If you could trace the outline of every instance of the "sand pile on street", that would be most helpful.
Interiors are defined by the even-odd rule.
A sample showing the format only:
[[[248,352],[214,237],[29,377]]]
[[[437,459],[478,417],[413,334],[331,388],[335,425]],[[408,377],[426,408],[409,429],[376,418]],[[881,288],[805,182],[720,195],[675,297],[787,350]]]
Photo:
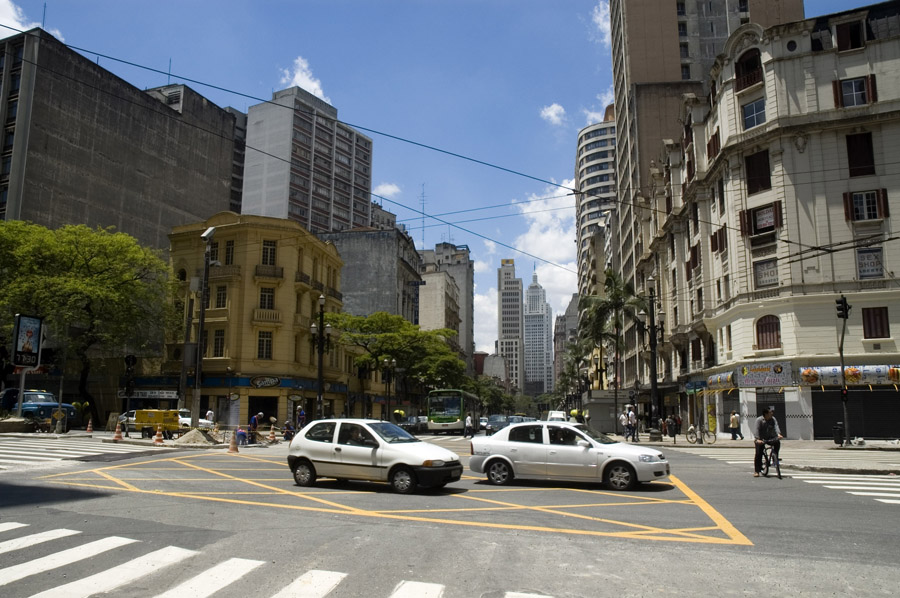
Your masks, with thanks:
[[[187,433],[182,435],[174,441],[174,444],[179,445],[191,445],[202,444],[211,445],[215,443],[206,438],[206,437],[199,429],[193,429]]]

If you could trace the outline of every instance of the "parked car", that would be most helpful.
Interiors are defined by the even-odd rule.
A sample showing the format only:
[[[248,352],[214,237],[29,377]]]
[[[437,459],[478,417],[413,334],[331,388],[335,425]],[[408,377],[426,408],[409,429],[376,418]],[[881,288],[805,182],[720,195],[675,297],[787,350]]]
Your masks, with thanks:
[[[183,408],[178,410],[179,414],[179,425],[184,428],[187,427],[191,427],[191,409]],[[202,418],[198,418],[198,428],[203,429],[210,429],[215,425],[212,421]]]
[[[537,421],[510,425],[490,437],[476,437],[472,439],[469,466],[473,472],[486,475],[489,483],[496,485],[510,484],[515,478],[531,479],[604,482],[613,490],[630,490],[639,483],[666,478],[670,472],[669,464],[661,451],[637,445],[621,443],[584,425],[561,422]]]
[[[325,419],[312,422],[303,428],[291,443],[287,460],[297,486],[313,486],[319,477],[336,478],[340,480],[361,480],[387,482],[395,492],[406,494],[415,491],[418,486],[436,488],[459,480],[463,470],[458,455],[437,445],[421,441],[391,422],[365,419]]]
[[[409,416],[407,419],[400,423],[400,427],[413,434],[423,433],[428,431],[428,420],[427,416]]]
[[[63,430],[67,432],[72,426],[77,425],[77,413],[73,405],[65,403],[60,404],[57,398],[53,393],[40,390],[25,390],[22,406],[22,418],[31,420],[43,426],[53,426],[60,415],[64,416]],[[0,402],[11,414],[18,413],[18,389],[14,388],[4,389]],[[62,413],[57,413],[60,408]]]

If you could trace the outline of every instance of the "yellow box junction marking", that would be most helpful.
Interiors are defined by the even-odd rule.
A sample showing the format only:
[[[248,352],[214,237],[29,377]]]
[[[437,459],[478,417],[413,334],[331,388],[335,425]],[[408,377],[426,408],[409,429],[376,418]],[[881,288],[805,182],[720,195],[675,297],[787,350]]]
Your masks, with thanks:
[[[64,485],[246,505],[438,524],[511,530],[661,541],[749,546],[753,543],[708,503],[675,476],[670,476],[666,484],[679,494],[672,498],[663,498],[660,493],[642,494],[612,492],[579,488],[540,487],[472,489],[445,495],[447,506],[439,508],[371,510],[340,503],[340,497],[358,497],[360,492],[275,486],[268,482],[293,481],[286,465],[275,467],[280,461],[240,454],[224,457],[218,453],[200,453],[44,476],[45,480]],[[698,509],[710,524],[672,528],[641,524],[623,519],[624,514],[634,508],[653,508],[672,506]],[[454,514],[488,515],[494,519],[500,514],[532,511],[559,518],[559,527],[448,518]],[[553,503],[529,505],[516,502],[514,497],[527,493],[530,497],[547,495]],[[182,488],[176,491],[163,489],[164,485],[173,483],[213,485],[214,490]],[[270,479],[248,479],[247,472],[258,473],[282,470],[287,475]],[[588,500],[568,503],[563,499],[582,496]],[[222,484],[238,484],[241,488],[231,491]],[[186,478],[171,475],[178,472],[196,474]],[[277,498],[288,499],[287,503],[272,501]]]

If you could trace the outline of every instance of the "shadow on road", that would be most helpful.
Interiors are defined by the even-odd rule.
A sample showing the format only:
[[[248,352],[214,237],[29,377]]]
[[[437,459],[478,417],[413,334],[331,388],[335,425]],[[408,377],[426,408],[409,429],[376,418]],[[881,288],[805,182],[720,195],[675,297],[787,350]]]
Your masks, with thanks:
[[[50,504],[104,497],[111,495],[111,492],[70,488],[63,488],[47,486],[34,486],[11,483],[0,481],[0,509],[26,505]]]

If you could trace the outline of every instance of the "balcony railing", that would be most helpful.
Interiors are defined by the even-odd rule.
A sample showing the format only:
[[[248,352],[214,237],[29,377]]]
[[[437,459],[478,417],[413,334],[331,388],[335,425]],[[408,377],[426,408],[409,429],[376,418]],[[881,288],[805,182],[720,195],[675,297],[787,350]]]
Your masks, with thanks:
[[[240,275],[240,265],[225,265],[223,266],[210,266],[209,275],[210,280],[220,278],[226,278],[235,277]],[[202,277],[203,273],[202,269],[197,269],[197,277]]]
[[[342,293],[339,291],[330,287],[329,286],[326,290],[327,295],[331,297],[340,301],[342,301]]]
[[[735,86],[735,91],[740,91],[762,81],[763,77],[763,72],[761,68],[758,68],[743,74],[736,77]]]
[[[270,265],[257,265],[255,270],[255,274],[257,277],[274,278],[283,278],[283,267],[274,266]]]
[[[253,312],[253,319],[254,323],[276,324],[280,324],[282,320],[281,312],[279,310],[255,308]]]
[[[310,275],[305,273],[301,271],[297,271],[295,274],[295,282],[302,283],[308,285],[310,284]]]

